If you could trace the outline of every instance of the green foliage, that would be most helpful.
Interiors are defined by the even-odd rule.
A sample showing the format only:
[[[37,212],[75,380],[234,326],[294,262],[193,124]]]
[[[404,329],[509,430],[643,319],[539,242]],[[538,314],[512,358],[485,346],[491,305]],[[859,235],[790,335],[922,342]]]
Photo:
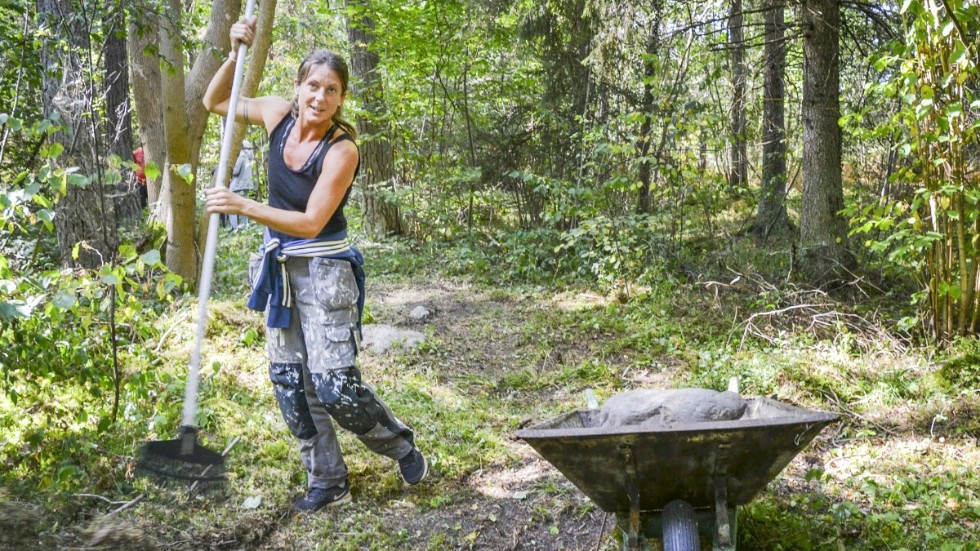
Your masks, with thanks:
[[[0,462],[7,464],[7,476],[50,489],[76,489],[92,481],[80,476],[86,469],[104,463],[105,450],[95,443],[113,428],[121,415],[131,418],[131,406],[121,404],[120,393],[146,397],[148,391],[140,374],[128,378],[121,363],[136,357],[157,331],[153,324],[159,311],[167,306],[181,286],[180,278],[166,272],[157,249],[138,250],[132,245],[123,243],[113,257],[93,271],[58,269],[39,251],[54,239],[54,206],[72,182],[87,178],[73,169],[55,168],[54,164],[44,164],[38,171],[22,171],[10,187],[0,191],[0,305],[0,377],[3,383],[2,408],[33,412],[25,416],[4,416],[0,426],[5,436],[0,445]],[[54,126],[50,120],[29,127],[34,135],[49,133]],[[62,149],[51,144],[44,155],[54,159]],[[76,256],[86,245],[81,243],[75,246]]]
[[[914,297],[921,306],[925,334],[941,341],[975,332],[978,264],[975,260],[980,193],[970,175],[976,169],[975,156],[969,152],[976,147],[980,122],[980,102],[976,95],[978,73],[976,44],[960,34],[973,35],[979,24],[977,6],[962,2],[949,2],[952,13],[943,8],[931,9],[916,0],[903,2],[904,34],[871,59],[884,78],[868,86],[868,93],[900,102],[896,114],[870,128],[860,130],[868,109],[843,117],[842,124],[854,126],[856,134],[868,137],[889,136],[902,163],[889,180],[902,192],[895,197],[886,197],[863,207],[853,206],[848,212],[852,220],[851,235],[865,235],[867,248],[880,258],[885,272],[913,271],[921,287]]]
[[[260,241],[260,227],[222,236],[207,338],[199,417],[208,444],[219,449],[240,436],[230,467],[234,481],[226,497],[156,488],[130,476],[135,443],[176,433],[194,302],[159,264],[160,236],[147,229],[149,246],[123,246],[98,270],[71,272],[54,267],[54,204],[67,185],[92,185],[89,175],[41,164],[59,158],[66,146],[40,142],[57,128],[57,119],[31,124],[22,112],[39,103],[39,62],[20,30],[30,4],[4,4],[0,58],[16,69],[0,77],[0,106],[12,105],[11,78],[20,74],[29,92],[17,113],[0,113],[0,126],[14,136],[0,170],[0,376],[0,466],[15,503],[0,495],[0,546],[10,532],[31,532],[14,547],[43,540],[79,546],[79,524],[104,512],[80,494],[146,495],[149,499],[117,516],[145,520],[161,538],[201,537],[200,547],[253,546],[273,533],[285,545],[315,536],[322,547],[451,548],[484,544],[471,516],[502,533],[535,528],[546,538],[573,531],[568,515],[589,510],[559,477],[524,480],[528,457],[508,436],[523,424],[580,407],[584,388],[605,397],[636,386],[723,388],[737,375],[746,394],[763,394],[842,413],[844,420],[741,513],[741,547],[765,549],[976,549],[970,539],[978,521],[975,458],[976,343],[959,340],[945,365],[933,366],[929,350],[907,350],[839,321],[811,330],[814,318],[777,318],[757,335],[745,337],[751,314],[795,306],[801,291],[778,283],[792,273],[792,242],[765,247],[737,237],[752,205],[724,183],[728,114],[723,6],[563,2],[393,2],[370,0],[337,7],[322,3],[281,4],[262,92],[289,96],[298,58],[316,46],[349,52],[344,17],[370,16],[380,31],[369,48],[379,55],[385,112],[365,113],[355,89],[346,114],[382,123],[386,130],[360,141],[389,140],[395,152],[395,174],[383,197],[399,207],[411,238],[363,242],[371,284],[445,301],[426,330],[429,340],[413,352],[362,357],[380,393],[417,431],[433,466],[434,484],[405,491],[389,463],[364,450],[349,433],[341,435],[355,486],[355,506],[311,521],[281,522],[281,514],[305,481],[267,385],[261,316],[243,309],[248,255]],[[976,45],[963,43],[955,23],[939,8],[936,21],[913,0],[904,3],[906,34],[880,55],[866,102],[842,121],[858,141],[893,147],[900,162],[883,200],[854,205],[849,213],[884,275],[888,311],[903,311],[911,295],[901,279],[914,274],[920,311],[898,325],[935,327],[970,294],[978,196],[973,187],[976,112]],[[513,499],[480,494],[494,475],[529,486]],[[879,305],[844,305],[823,294],[811,302],[852,315],[876,314]],[[977,7],[953,0],[954,12],[969,37],[976,34]],[[470,508],[498,504],[530,514],[505,527],[505,515]],[[391,303],[369,302],[364,321],[389,321]],[[794,101],[799,41],[791,41],[788,102]],[[185,15],[188,27],[204,25],[210,7],[195,3]],[[790,162],[799,157],[799,124],[789,123]],[[858,62],[845,68],[851,89],[865,68]],[[637,215],[638,196],[649,190],[649,211]],[[245,496],[264,500],[257,510],[242,510]],[[891,100],[901,107],[894,117],[880,118]],[[355,235],[359,228],[354,195],[349,213]],[[185,165],[167,168],[190,180],[194,173]],[[34,515],[7,514],[28,501]],[[940,443],[931,423],[948,426]],[[758,286],[745,284],[756,273],[763,274]]]
[[[957,339],[954,344],[948,352],[949,357],[943,364],[940,374],[944,381],[948,383],[952,389],[961,389],[965,392],[975,391],[980,388],[980,343],[974,338]]]
[[[625,288],[631,281],[646,285],[661,275],[657,244],[660,239],[654,220],[647,216],[639,215],[611,219],[600,217],[587,220],[563,235],[563,243],[556,248],[556,253],[572,255],[580,269],[585,268],[605,287],[615,289]]]

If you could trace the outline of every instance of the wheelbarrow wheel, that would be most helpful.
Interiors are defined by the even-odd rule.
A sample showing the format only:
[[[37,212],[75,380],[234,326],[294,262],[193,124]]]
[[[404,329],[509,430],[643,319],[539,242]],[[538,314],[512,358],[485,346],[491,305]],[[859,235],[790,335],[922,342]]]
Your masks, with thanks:
[[[663,551],[700,551],[700,542],[696,517],[694,509],[690,504],[682,500],[674,500],[667,504],[662,512],[663,528]]]

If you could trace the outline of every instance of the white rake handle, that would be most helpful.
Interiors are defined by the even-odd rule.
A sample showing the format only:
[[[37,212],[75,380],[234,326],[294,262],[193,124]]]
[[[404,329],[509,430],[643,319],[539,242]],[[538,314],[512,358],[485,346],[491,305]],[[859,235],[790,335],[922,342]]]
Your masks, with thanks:
[[[197,410],[197,398],[200,376],[201,353],[207,319],[208,304],[215,262],[219,221],[220,214],[212,213],[209,218],[208,231],[199,287],[199,313],[197,323],[194,348],[192,354],[185,391],[182,426],[194,427]],[[246,52],[249,47],[242,42],[238,48],[233,82],[220,150],[216,186],[226,187],[225,182],[235,123],[235,116],[243,78]],[[255,0],[246,0],[245,19],[251,18],[254,14]]]

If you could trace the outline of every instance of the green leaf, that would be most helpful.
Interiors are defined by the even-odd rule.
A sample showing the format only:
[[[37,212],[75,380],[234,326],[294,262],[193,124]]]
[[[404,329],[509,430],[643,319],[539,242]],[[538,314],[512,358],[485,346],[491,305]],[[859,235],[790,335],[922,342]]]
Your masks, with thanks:
[[[161,256],[159,250],[154,249],[147,252],[143,254],[140,258],[141,262],[147,265],[152,266],[157,266],[161,260]]]
[[[954,48],[954,50],[950,57],[950,62],[956,64],[961,64],[968,63],[969,59],[967,51],[965,47],[962,42],[957,42]]]
[[[921,120],[927,117],[931,109],[931,100],[923,100],[915,109],[915,116],[916,120]]]
[[[64,291],[60,291],[53,296],[52,304],[58,308],[67,310],[74,306],[77,301],[74,294]]]
[[[60,484],[64,484],[78,478],[81,471],[77,466],[70,464],[61,465],[57,470],[57,480]]]
[[[900,13],[903,14],[907,12],[911,6],[914,0],[903,0],[900,10]]]
[[[180,164],[176,168],[178,175],[187,182],[192,184],[194,180],[193,173],[193,169],[192,165],[188,163]]]
[[[84,175],[73,172],[68,174],[66,180],[67,185],[69,185],[84,188],[88,186],[92,181]]]
[[[153,180],[158,179],[161,173],[158,165],[154,162],[148,162],[145,167],[144,172],[148,180]]]
[[[30,309],[27,305],[20,301],[8,302],[0,301],[0,319],[27,318],[30,314]]]
[[[54,159],[61,155],[64,151],[64,147],[61,143],[55,142],[55,143],[42,147],[41,153],[44,158]]]

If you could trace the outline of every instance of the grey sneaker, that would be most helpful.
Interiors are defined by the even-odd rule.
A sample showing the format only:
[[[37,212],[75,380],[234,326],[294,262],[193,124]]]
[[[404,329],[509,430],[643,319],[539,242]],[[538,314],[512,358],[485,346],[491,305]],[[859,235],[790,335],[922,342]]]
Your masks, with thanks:
[[[428,471],[428,465],[424,457],[418,449],[413,447],[411,451],[398,461],[401,476],[406,483],[414,485],[419,483],[426,478]]]
[[[341,485],[330,488],[322,488],[316,487],[310,488],[305,496],[293,502],[293,508],[299,511],[311,513],[319,510],[327,506],[334,506],[350,502],[351,498],[349,490],[349,486],[346,482]]]

